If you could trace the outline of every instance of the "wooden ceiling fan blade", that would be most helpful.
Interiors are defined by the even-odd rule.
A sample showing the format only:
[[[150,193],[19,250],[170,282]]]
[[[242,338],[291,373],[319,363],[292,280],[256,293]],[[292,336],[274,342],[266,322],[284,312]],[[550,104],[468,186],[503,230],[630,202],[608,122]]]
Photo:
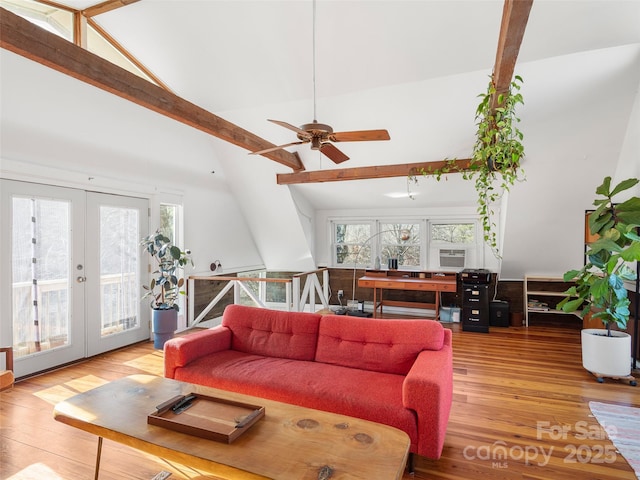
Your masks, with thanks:
[[[289,147],[290,146],[308,143],[307,141],[296,141],[298,142],[294,142],[278,146],[276,146],[258,151],[253,152],[249,152],[250,155],[258,155],[271,152],[277,150]]]
[[[276,124],[293,131],[300,135],[301,135],[305,137],[310,137],[310,134],[304,130],[301,129],[295,126],[283,121],[268,119],[268,121],[269,121]]]
[[[350,159],[350,158],[331,143],[323,143],[320,147],[321,153],[325,155],[335,163],[338,164]]]
[[[336,132],[329,135],[329,138],[333,141],[339,142],[354,141],[367,141],[390,140],[390,135],[386,129],[380,129],[378,130],[368,130],[345,132]]]

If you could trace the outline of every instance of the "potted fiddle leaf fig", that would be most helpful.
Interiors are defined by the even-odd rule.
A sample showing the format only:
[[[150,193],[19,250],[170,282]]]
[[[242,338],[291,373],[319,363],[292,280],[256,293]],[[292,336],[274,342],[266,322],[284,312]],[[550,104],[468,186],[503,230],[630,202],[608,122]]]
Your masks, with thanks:
[[[633,178],[627,179],[612,187],[610,177],[606,177],[596,191],[599,196],[593,203],[596,208],[589,216],[588,224],[590,231],[597,239],[589,245],[586,254],[587,260],[581,269],[571,270],[564,274],[564,280],[576,284],[564,293],[568,295],[556,307],[566,312],[578,312],[582,318],[589,315],[594,319],[600,319],[606,329],[583,329],[581,333],[583,366],[601,381],[603,376],[618,377],[629,377],[631,370],[631,336],[625,332],[630,315],[630,302],[625,282],[633,282],[636,278],[636,262],[640,261],[640,237],[637,232],[640,225],[640,198],[635,196],[616,204],[614,197],[638,184],[640,180]]]
[[[170,239],[158,231],[142,239],[140,245],[149,255],[156,266],[149,284],[142,286],[147,292],[142,299],[150,298],[150,305],[152,309],[152,330],[154,334],[154,347],[159,349],[163,348],[165,342],[172,337],[177,327],[177,318],[179,310],[178,295],[183,295],[184,277],[179,277],[179,271],[189,264],[193,265],[190,251],[181,249],[173,244]]]

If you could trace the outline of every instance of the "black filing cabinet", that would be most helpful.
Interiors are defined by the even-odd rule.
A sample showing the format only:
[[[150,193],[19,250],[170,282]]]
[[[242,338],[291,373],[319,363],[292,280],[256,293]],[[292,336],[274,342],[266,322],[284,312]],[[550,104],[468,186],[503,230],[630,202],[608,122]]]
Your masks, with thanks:
[[[489,333],[490,317],[489,284],[490,275],[481,275],[469,274],[470,270],[464,270],[461,275],[462,283],[462,317],[461,321],[463,331]]]

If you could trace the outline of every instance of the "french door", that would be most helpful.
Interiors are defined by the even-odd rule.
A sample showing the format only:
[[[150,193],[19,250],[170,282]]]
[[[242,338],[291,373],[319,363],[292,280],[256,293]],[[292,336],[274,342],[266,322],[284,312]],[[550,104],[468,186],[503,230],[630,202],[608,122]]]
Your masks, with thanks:
[[[0,254],[0,343],[13,345],[15,376],[27,375],[149,338],[149,310],[140,303],[142,265],[139,241],[148,231],[148,201],[144,199],[87,192],[81,190],[5,180],[0,180],[1,213]]]

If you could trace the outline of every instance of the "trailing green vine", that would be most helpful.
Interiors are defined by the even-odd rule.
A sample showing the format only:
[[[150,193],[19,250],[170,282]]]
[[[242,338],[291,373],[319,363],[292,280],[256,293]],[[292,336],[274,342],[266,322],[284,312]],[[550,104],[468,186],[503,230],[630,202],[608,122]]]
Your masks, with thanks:
[[[484,240],[492,249],[496,257],[500,257],[494,212],[494,204],[516,181],[524,178],[521,161],[524,154],[523,135],[516,125],[521,121],[514,113],[518,104],[523,104],[523,98],[519,91],[523,79],[519,76],[515,76],[507,92],[498,93],[492,77],[485,93],[479,94],[480,102],[476,110],[476,139],[470,161],[467,165],[462,166],[456,159],[446,159],[443,167],[435,169],[423,169],[420,173],[426,176],[433,176],[439,181],[445,174],[460,172],[465,180],[474,180],[478,196],[477,211],[482,221]],[[416,175],[409,175],[408,182],[417,182]],[[497,95],[495,107],[491,100]]]

